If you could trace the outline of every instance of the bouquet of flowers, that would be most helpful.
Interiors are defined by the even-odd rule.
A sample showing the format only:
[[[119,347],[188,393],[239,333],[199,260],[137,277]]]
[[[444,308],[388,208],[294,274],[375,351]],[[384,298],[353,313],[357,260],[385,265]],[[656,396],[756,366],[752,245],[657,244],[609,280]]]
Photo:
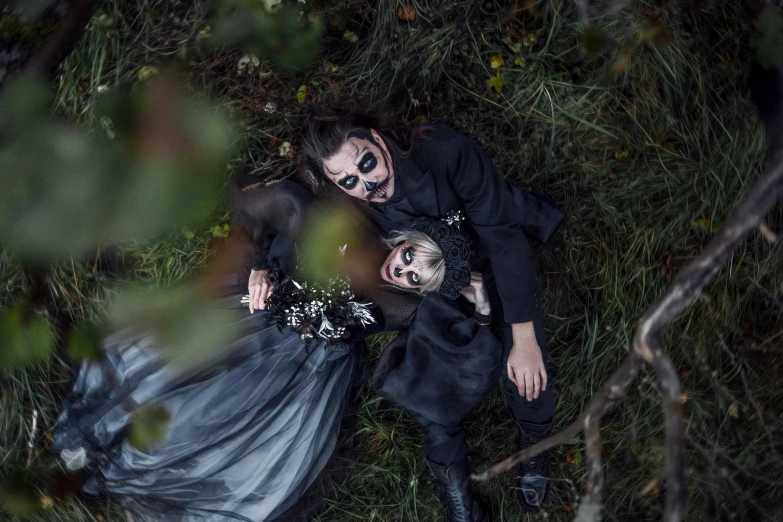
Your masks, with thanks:
[[[311,340],[317,338],[334,341],[348,338],[353,330],[376,322],[370,310],[372,303],[364,303],[356,302],[347,277],[339,277],[331,279],[322,285],[305,282],[299,282],[290,276],[279,278],[274,291],[267,300],[267,310],[280,328],[290,327],[299,333],[300,337],[306,344]]]

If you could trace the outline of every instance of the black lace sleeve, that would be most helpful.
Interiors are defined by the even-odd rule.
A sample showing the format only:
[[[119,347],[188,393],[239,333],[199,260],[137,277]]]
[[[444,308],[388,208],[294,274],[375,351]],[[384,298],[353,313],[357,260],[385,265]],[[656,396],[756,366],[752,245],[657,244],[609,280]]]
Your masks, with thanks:
[[[314,199],[313,195],[295,182],[285,180],[270,185],[252,184],[242,188],[235,186],[232,195],[236,226],[239,230],[236,235],[243,244],[244,252],[244,262],[239,275],[240,286],[246,286],[251,269],[255,270],[268,269],[272,271],[285,271],[289,256],[306,214]]]
[[[383,331],[397,331],[405,329],[409,327],[419,305],[421,303],[422,297],[416,294],[398,291],[391,288],[380,287],[376,290],[367,292],[366,300],[375,304],[376,313],[382,315],[383,321]]]
[[[380,288],[376,291],[367,292],[365,298],[361,301],[372,303],[371,312],[375,322],[364,327],[355,329],[351,338],[358,339],[363,339],[372,335],[385,332],[406,330],[410,325],[422,298],[415,294],[399,292],[392,289]]]

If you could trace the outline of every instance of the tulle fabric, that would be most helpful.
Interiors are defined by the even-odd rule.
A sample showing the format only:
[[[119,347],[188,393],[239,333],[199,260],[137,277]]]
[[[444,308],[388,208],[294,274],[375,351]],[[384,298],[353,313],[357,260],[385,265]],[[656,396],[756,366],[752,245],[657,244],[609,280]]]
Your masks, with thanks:
[[[325,466],[334,449],[338,437],[343,408],[359,366],[359,353],[350,342],[329,345],[313,342],[306,348],[295,332],[270,325],[266,313],[244,314],[241,325],[247,333],[226,349],[231,357],[208,371],[188,376],[178,367],[163,360],[153,337],[124,332],[105,339],[106,364],[83,363],[59,419],[50,448],[55,451],[85,449],[90,477],[84,489],[87,494],[108,495],[122,504],[138,522],[192,522],[237,520],[259,522],[273,519],[295,503]],[[128,404],[160,404],[173,415],[164,443],[147,452],[139,451],[125,441],[125,433],[131,418]],[[126,398],[118,388],[130,393]]]

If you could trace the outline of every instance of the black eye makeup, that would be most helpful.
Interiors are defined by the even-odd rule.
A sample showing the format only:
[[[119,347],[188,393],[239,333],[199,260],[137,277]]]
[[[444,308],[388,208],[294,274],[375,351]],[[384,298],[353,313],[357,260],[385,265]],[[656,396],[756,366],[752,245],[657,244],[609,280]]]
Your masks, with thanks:
[[[365,153],[357,165],[360,172],[364,174],[368,173],[374,170],[377,165],[377,158],[370,152]]]
[[[417,274],[413,272],[409,272],[408,275],[408,281],[410,285],[415,286],[419,286],[420,284],[420,280],[418,274]]]
[[[402,260],[406,265],[410,265],[412,263],[415,252],[414,247],[409,246],[402,250],[401,253]]]
[[[358,180],[358,176],[347,176],[338,181],[338,184],[344,188],[344,189],[349,191],[356,187]]]

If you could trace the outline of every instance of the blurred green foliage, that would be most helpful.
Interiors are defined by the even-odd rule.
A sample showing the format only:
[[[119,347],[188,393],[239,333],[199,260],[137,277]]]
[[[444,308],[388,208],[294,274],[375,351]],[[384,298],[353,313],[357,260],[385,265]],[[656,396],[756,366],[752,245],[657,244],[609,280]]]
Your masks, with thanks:
[[[244,0],[223,0],[222,5],[223,14],[214,22],[213,42],[218,46],[239,47],[251,54],[274,61],[284,68],[293,69],[301,69],[311,64],[318,53],[323,32],[323,23],[319,18],[307,16],[302,5],[283,6],[269,13],[259,2]]]
[[[199,282],[188,282],[165,288],[150,288],[145,286],[131,287],[119,292],[109,309],[109,324],[113,330],[132,328],[154,333],[167,358],[182,369],[197,369],[222,356],[226,345],[236,332],[238,315],[233,310],[219,306],[213,301]]]
[[[171,420],[171,414],[163,407],[153,404],[147,404],[139,408],[134,412],[128,433],[127,440],[133,447],[145,452],[149,450],[161,442],[164,438]]]
[[[767,7],[760,15],[756,23],[756,28],[751,37],[751,44],[760,65],[765,68],[771,68],[783,65],[783,14],[776,7]]]
[[[341,250],[344,245],[352,250],[349,260],[357,263],[356,248],[363,244],[358,231],[356,216],[347,206],[331,205],[326,205],[321,208],[314,210],[309,216],[303,227],[297,255],[297,265],[304,280],[324,284],[330,279],[343,275],[351,270],[345,264],[345,258]]]
[[[94,324],[86,323],[71,331],[68,340],[68,355],[71,360],[86,360],[90,361],[99,360],[101,356],[101,337],[99,329]]]
[[[48,321],[45,317],[30,310],[27,304],[23,302],[0,312],[0,368],[6,369],[30,365],[44,361],[49,357],[54,343],[54,335]]]
[[[9,3],[10,4],[19,11],[20,15],[22,21],[27,23],[31,22],[41,16],[46,9],[50,7],[54,0],[10,0]]]
[[[206,103],[182,96],[173,77],[162,76],[139,93],[107,95],[96,109],[108,135],[91,134],[48,116],[50,100],[46,86],[34,78],[22,77],[10,84],[0,99],[0,135],[4,143],[0,151],[0,238],[19,258],[42,262],[64,255],[79,255],[110,241],[147,238],[206,217],[215,209],[225,178],[225,168],[234,138],[226,118]]]
[[[29,517],[37,513],[42,508],[39,496],[32,485],[33,481],[28,471],[23,466],[13,466],[4,476],[0,488],[0,505],[6,511],[13,516],[23,518]]]

